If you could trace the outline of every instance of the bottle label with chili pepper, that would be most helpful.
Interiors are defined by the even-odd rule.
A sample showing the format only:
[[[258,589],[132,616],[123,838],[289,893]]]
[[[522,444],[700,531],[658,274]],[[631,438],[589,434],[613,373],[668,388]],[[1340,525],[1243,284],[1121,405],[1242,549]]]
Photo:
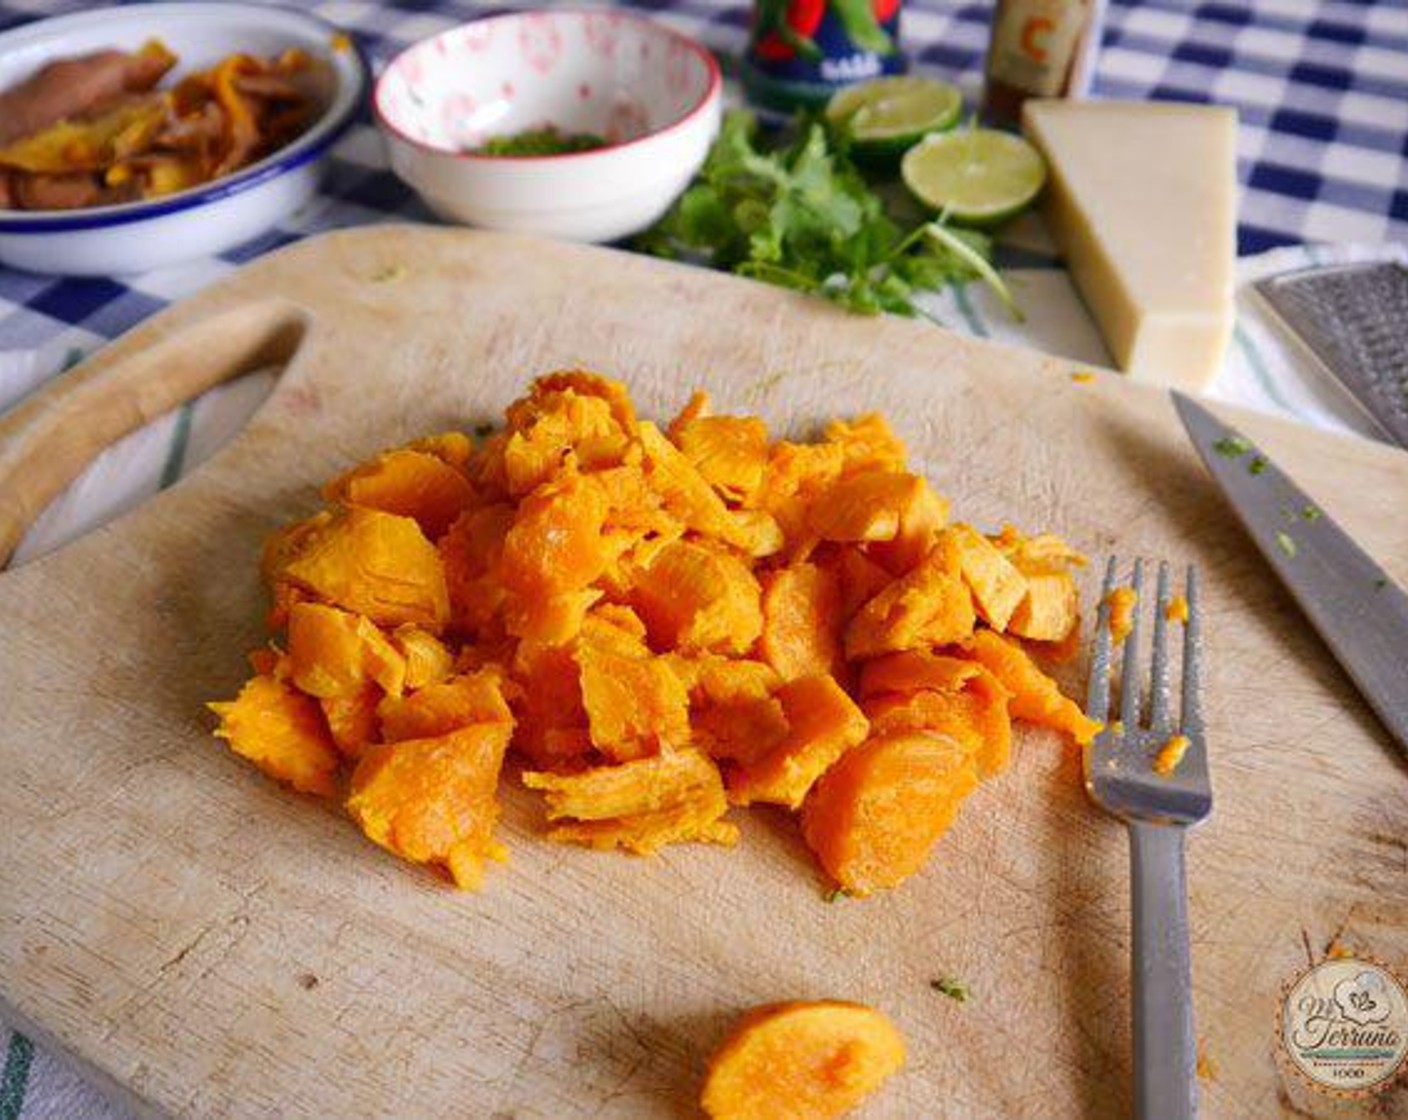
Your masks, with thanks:
[[[902,0],[755,0],[753,26],[743,73],[744,83],[751,99],[764,106],[785,111],[822,105],[838,88],[880,76],[904,71],[904,59],[899,48],[899,22]]]

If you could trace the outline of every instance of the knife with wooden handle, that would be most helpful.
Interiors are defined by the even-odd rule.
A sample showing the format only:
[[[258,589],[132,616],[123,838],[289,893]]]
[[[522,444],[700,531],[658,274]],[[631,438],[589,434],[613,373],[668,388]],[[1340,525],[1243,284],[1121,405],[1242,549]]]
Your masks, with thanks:
[[[1253,541],[1401,749],[1408,758],[1408,595],[1330,518],[1243,435],[1186,396],[1174,390],[1173,401],[1194,446]]]

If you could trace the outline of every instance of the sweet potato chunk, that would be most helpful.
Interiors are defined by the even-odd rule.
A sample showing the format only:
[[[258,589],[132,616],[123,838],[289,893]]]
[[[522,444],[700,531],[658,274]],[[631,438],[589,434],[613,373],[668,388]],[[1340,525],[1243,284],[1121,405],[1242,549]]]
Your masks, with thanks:
[[[1078,590],[1071,574],[1065,571],[1039,573],[1026,576],[1027,593],[1012,615],[1006,629],[1008,633],[1031,640],[1047,642],[1062,642],[1072,634],[1079,622]]]
[[[804,444],[780,441],[771,448],[762,488],[756,499],[758,507],[770,513],[780,525],[788,542],[794,543],[806,533],[809,514],[814,504],[839,479],[845,460],[845,449],[836,443]]]
[[[983,667],[968,659],[943,655],[924,650],[913,650],[888,654],[865,663],[860,676],[859,693],[863,700],[888,692],[905,693],[927,690],[954,692],[961,691],[968,681],[984,672]]]
[[[990,670],[1010,695],[1010,710],[1014,717],[1067,733],[1081,746],[1088,744],[1100,730],[1101,724],[1088,718],[1075,702],[1061,694],[1056,682],[1041,672],[1029,655],[1014,642],[987,630],[977,630],[966,647],[967,653]]]
[[[578,474],[569,473],[541,486],[521,501],[504,542],[501,563],[502,578],[509,593],[505,608],[506,629],[515,636],[558,644],[572,639],[587,609],[600,597],[600,591],[586,590],[603,572],[609,559],[601,538],[606,508],[600,490]]]
[[[1014,564],[1023,573],[1029,575],[1044,571],[1066,571],[1073,567],[1083,567],[1086,563],[1086,557],[1074,549],[1058,535],[1048,533],[1029,536],[1021,533],[1009,524],[1003,526],[1002,531],[992,541]]]
[[[502,609],[507,591],[500,571],[505,539],[514,522],[515,508],[506,502],[476,508],[460,516],[436,544],[445,572],[452,630],[467,635],[492,633],[496,617]]]
[[[511,727],[513,723],[511,711],[504,697],[498,673],[487,670],[463,674],[424,687],[405,697],[387,696],[377,707],[383,740],[390,743],[406,740],[436,738],[472,724],[502,724]]]
[[[654,424],[647,421],[639,424],[639,434],[646,476],[649,485],[660,497],[665,509],[690,529],[702,534],[715,537],[742,548],[735,522],[720,496],[690,460],[664,436]]]
[[[353,760],[358,759],[366,746],[379,740],[380,728],[376,710],[384,694],[378,686],[372,685],[350,696],[324,698],[319,700],[328,729],[337,748],[343,756]]]
[[[677,541],[665,546],[637,576],[630,601],[647,626],[652,645],[658,649],[744,653],[752,646],[762,630],[761,589],[747,564],[728,551],[686,541]]]
[[[973,632],[976,620],[971,594],[959,577],[956,550],[950,538],[941,538],[924,560],[909,573],[886,586],[860,609],[847,627],[844,642],[845,653],[849,658],[858,659],[898,650],[921,648],[962,641]]]
[[[844,545],[839,548],[825,561],[818,559],[817,563],[830,568],[836,573],[840,589],[842,615],[848,624],[859,609],[895,578],[888,570],[858,545]]]
[[[958,549],[960,574],[971,591],[979,616],[996,630],[1004,630],[1016,610],[1028,596],[1028,581],[996,546],[969,526],[960,524],[948,529]]]
[[[1014,612],[1006,630],[1025,639],[1060,645],[1074,640],[1079,621],[1078,593],[1070,568],[1085,565],[1085,558],[1052,533],[1027,538],[1009,525],[992,541],[1022,574],[1028,585],[1027,595]]]
[[[556,769],[573,762],[592,750],[581,692],[579,672],[572,650],[567,647],[524,641],[518,643],[510,670],[510,678],[516,687],[511,703],[518,722],[513,745],[525,754],[534,765],[542,769]]]
[[[863,709],[871,723],[872,735],[892,730],[933,730],[952,736],[975,755],[981,776],[989,777],[1005,767],[1010,756],[1011,730],[1007,691],[992,673],[975,661],[918,651],[904,651],[874,660],[863,668],[860,687]]]
[[[776,747],[787,734],[789,726],[782,704],[774,695],[782,680],[772,667],[762,662],[711,656],[695,661],[672,659],[678,676],[682,671],[690,677],[690,718],[695,740],[714,759],[728,759],[747,764],[755,761]]]
[[[506,723],[486,723],[460,728],[442,736],[367,747],[353,774],[347,809],[370,839],[408,861],[445,867],[458,887],[476,889],[482,881],[484,860],[503,858],[503,849],[491,836],[499,811],[495,792],[511,728]]]
[[[1108,609],[1108,617],[1107,626],[1113,642],[1117,646],[1123,643],[1133,629],[1136,609],[1138,602],[1138,594],[1131,587],[1116,587],[1106,597],[1104,603]]]
[[[845,542],[884,541],[893,539],[899,531],[901,512],[920,500],[920,493],[928,487],[923,480],[907,472],[896,470],[874,470],[841,478],[828,491],[824,502],[819,503],[809,511],[808,526],[820,539]]]
[[[505,537],[501,561],[504,583],[513,591],[526,598],[578,591],[589,586],[601,573],[607,559],[601,545],[601,532],[607,511],[601,491],[580,474],[568,473],[536,490],[519,503],[512,525]]]
[[[599,767],[570,776],[528,771],[522,776],[526,787],[545,791],[549,820],[564,821],[549,831],[549,839],[603,849],[618,847],[637,854],[649,854],[668,843],[694,840],[730,845],[738,840],[736,827],[721,820],[728,807],[717,768],[707,757],[694,750],[663,750],[660,754],[615,766]]]
[[[841,648],[841,590],[839,580],[833,571],[808,563],[800,563],[775,571],[765,578],[765,587],[762,599],[763,621],[760,649],[764,659],[786,679],[818,674],[844,677],[846,671]]]
[[[757,1008],[741,1019],[711,1057],[700,1103],[711,1120],[824,1120],[842,1115],[875,1090],[905,1063],[905,1043],[893,1024],[879,1012],[864,1005],[834,1001],[781,1003]]]
[[[273,559],[275,575],[323,601],[363,615],[381,627],[415,624],[438,635],[449,617],[449,603],[443,565],[436,550],[413,519],[370,509],[350,508],[283,540]]]
[[[803,836],[823,868],[846,892],[861,896],[899,884],[923,866],[932,847],[953,821],[961,800],[976,787],[978,779],[973,756],[951,737],[927,731],[889,733],[872,737],[842,757],[818,783],[803,809]]]
[[[291,609],[288,622],[289,658],[292,681],[304,692],[318,698],[350,697],[374,683],[388,693],[399,696],[405,684],[407,667],[405,657],[381,631],[366,618],[350,612],[316,603],[299,602]]]
[[[981,778],[990,777],[1005,768],[1010,757],[1012,735],[1007,692],[986,670],[966,681],[962,690],[923,690],[907,694],[889,693],[867,700],[862,708],[870,722],[872,734],[878,735],[894,731],[932,731],[950,736],[975,758]]]
[[[510,495],[522,496],[558,476],[569,456],[576,467],[586,470],[620,464],[631,439],[614,414],[610,402],[604,398],[580,394],[571,388],[545,390],[540,381],[529,399],[518,402],[509,410],[509,430],[503,452],[505,477]]]
[[[261,574],[268,585],[277,591],[281,583],[283,570],[289,562],[293,559],[333,522],[334,514],[326,509],[304,520],[293,522],[278,529],[269,536],[264,544],[261,557]],[[287,588],[292,585],[282,584]]]
[[[398,627],[391,636],[391,642],[405,660],[405,688],[416,689],[444,679],[450,675],[454,666],[454,658],[447,647],[438,638],[415,626]]]
[[[607,402],[612,416],[623,431],[635,436],[638,426],[635,409],[624,384],[617,380],[584,369],[561,369],[534,379],[530,390],[529,399],[543,394],[569,390],[579,396],[599,398]],[[514,423],[515,415],[510,407],[510,422]]]
[[[798,808],[817,779],[842,755],[864,739],[869,725],[861,711],[832,677],[823,675],[802,678],[783,685],[775,692],[788,723],[788,733],[777,746],[756,761],[738,769],[730,777],[730,794],[737,805],[767,802]]]
[[[593,745],[609,758],[622,762],[658,753],[664,745],[682,746],[689,741],[688,698],[684,687],[665,660],[653,657],[642,644],[637,651],[621,640],[613,643],[598,638],[580,641],[575,655],[580,674],[581,693]]]
[[[474,500],[473,490],[466,475],[439,457],[427,451],[404,448],[386,452],[346,473],[324,486],[324,498],[351,506],[359,506],[413,518],[431,541],[438,539]]]
[[[226,740],[233,751],[255,763],[262,771],[300,791],[331,797],[335,792],[339,754],[326,727],[317,701],[273,676],[257,675],[248,680],[235,700],[207,705],[222,721],[214,734]]]
[[[407,449],[432,455],[446,464],[463,472],[468,468],[473,450],[473,442],[465,432],[451,431],[419,438],[406,445]]]
[[[848,473],[869,470],[904,469],[907,457],[905,445],[894,432],[883,415],[874,412],[859,415],[849,420],[834,419],[825,426],[823,434],[826,441],[840,446],[843,453],[843,469]]]
[[[948,520],[948,502],[935,493],[925,480],[919,479],[919,485],[908,490],[905,503],[899,507],[898,528],[893,538],[868,545],[869,555],[883,566],[891,574],[902,575],[910,571],[929,553]]]
[[[672,426],[670,436],[684,455],[724,499],[734,502],[746,502],[753,498],[761,486],[768,458],[766,425],[755,417],[703,416]]]

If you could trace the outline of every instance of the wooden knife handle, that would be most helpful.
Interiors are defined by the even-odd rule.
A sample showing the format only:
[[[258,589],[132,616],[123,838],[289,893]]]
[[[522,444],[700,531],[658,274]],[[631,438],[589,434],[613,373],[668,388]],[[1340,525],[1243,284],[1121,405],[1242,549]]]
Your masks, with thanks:
[[[58,375],[0,417],[0,567],[7,563],[32,521],[81,473],[96,455],[118,439],[221,382],[259,368],[286,365],[299,346],[309,324],[305,312],[285,301],[267,301],[220,311],[190,322],[169,314],[140,327],[68,371]]]

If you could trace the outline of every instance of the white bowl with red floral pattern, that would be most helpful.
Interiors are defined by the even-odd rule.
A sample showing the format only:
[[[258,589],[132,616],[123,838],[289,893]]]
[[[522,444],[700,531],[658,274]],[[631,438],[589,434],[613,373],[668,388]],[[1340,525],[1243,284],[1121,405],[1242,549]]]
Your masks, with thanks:
[[[493,16],[459,26],[415,44],[392,60],[376,85],[373,110],[386,141],[391,166],[442,218],[483,227],[593,243],[617,240],[646,228],[664,213],[698,170],[719,127],[722,82],[717,62],[703,46],[657,22],[615,9],[552,9]],[[544,156],[485,155],[475,151],[491,138],[509,136],[548,125],[566,134],[592,134],[608,141],[604,148]]]

